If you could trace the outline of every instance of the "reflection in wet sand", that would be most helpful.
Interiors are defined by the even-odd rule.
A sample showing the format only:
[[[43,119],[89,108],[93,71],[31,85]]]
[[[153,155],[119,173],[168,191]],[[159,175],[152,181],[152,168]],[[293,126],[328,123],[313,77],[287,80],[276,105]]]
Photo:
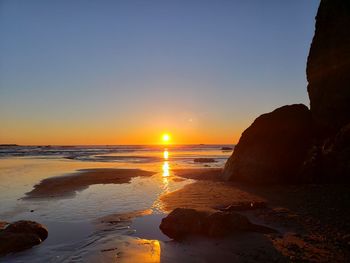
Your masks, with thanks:
[[[168,185],[169,187],[169,182],[168,178],[170,174],[170,168],[168,160],[167,162],[169,155],[169,153],[167,149],[164,149],[163,155],[164,157],[164,161],[162,167],[162,171],[163,171],[162,175],[163,179],[162,178],[164,192],[168,192],[169,190]]]
[[[169,175],[169,165],[168,161],[164,161],[163,165],[162,166],[163,173],[163,177],[168,177]]]
[[[161,251],[160,242],[157,240],[155,240],[139,239],[129,245],[128,249],[125,250],[122,257],[118,258],[118,262],[133,263],[137,262],[152,263],[160,262],[160,257]]]

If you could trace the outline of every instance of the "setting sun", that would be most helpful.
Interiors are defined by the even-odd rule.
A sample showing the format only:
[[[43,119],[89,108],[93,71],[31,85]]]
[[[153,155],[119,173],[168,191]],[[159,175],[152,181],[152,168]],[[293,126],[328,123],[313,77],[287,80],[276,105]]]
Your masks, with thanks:
[[[164,143],[168,143],[169,142],[171,138],[169,134],[166,133],[162,135],[162,140]]]

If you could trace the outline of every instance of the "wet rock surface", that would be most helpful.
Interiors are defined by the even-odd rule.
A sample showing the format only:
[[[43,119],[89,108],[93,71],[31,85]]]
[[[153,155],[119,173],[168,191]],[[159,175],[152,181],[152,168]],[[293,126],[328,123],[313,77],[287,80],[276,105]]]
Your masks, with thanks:
[[[181,240],[192,235],[200,235],[210,237],[222,237],[231,235],[235,233],[243,232],[273,233],[277,231],[267,227],[251,223],[247,217],[243,215],[231,211],[229,212],[222,212],[224,211],[217,212],[199,211],[194,209],[184,208],[175,208],[167,217],[163,218],[160,227],[161,231],[168,236],[176,240]]]
[[[12,223],[8,224],[0,230],[0,255],[5,255],[10,253],[17,252],[30,248],[43,242],[48,236],[48,232],[46,228],[42,225],[38,223],[31,221],[27,221],[21,220],[23,221],[19,221]]]

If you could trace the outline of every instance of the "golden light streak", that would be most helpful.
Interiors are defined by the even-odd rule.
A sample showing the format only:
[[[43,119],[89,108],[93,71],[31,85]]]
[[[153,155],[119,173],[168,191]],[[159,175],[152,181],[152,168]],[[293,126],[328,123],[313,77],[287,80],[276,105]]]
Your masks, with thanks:
[[[165,149],[163,153],[164,160],[168,160],[169,156],[169,152]]]
[[[165,161],[162,166],[163,173],[163,177],[168,177],[170,175],[169,170],[169,165],[168,161]]]

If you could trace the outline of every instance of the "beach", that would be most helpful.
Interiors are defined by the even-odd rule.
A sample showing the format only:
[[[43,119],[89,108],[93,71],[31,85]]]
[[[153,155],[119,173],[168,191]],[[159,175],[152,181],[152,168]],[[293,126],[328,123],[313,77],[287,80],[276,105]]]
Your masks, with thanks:
[[[280,262],[301,261],[326,262],[333,261],[344,262],[349,257],[347,235],[349,231],[349,212],[344,201],[350,198],[346,188],[338,185],[328,186],[321,185],[283,186],[274,185],[261,187],[221,181],[221,175],[223,164],[228,156],[221,150],[221,146],[182,147],[174,150],[170,148],[134,149],[114,153],[80,154],[58,150],[54,157],[50,154],[4,157],[0,160],[1,168],[2,189],[6,189],[6,184],[13,186],[11,191],[1,191],[4,204],[1,208],[0,221],[10,222],[21,219],[38,221],[47,227],[50,237],[40,245],[16,254],[9,255],[4,258],[5,262],[35,262],[38,257],[54,262],[113,262],[116,258],[120,262],[214,262],[219,259],[223,262],[230,262],[233,258],[240,262]],[[217,211],[233,204],[243,202],[255,202],[266,203],[266,207],[240,212],[252,222],[273,228],[278,232],[269,234],[255,233],[244,233],[221,238],[211,238],[194,236],[180,242],[172,240],[160,231],[159,226],[162,219],[175,208],[193,208],[205,211]],[[193,162],[194,158],[210,158],[217,160],[210,163]],[[331,191],[337,191],[337,196],[327,194]]]
[[[181,188],[195,180],[178,177],[173,173],[173,169],[194,168],[207,168],[206,164],[193,162],[194,158],[215,158],[216,162],[210,164],[209,168],[222,167],[230,152],[221,151],[221,145],[195,146],[175,146],[171,147],[155,146],[51,146],[42,147],[10,146],[0,148],[0,168],[1,190],[0,195],[2,202],[0,209],[0,221],[13,222],[19,220],[33,220],[46,226],[50,236],[40,245],[16,254],[5,256],[4,261],[9,262],[23,261],[28,262],[35,262],[38,257],[54,262],[68,261],[76,257],[86,260],[87,256],[101,250],[108,249],[108,240],[140,239],[139,235],[146,227],[136,230],[130,227],[134,220],[128,220],[127,226],[111,225],[116,228],[110,229],[108,224],[101,229],[108,227],[108,231],[100,231],[102,218],[132,214],[132,218],[143,218],[139,215],[150,214],[155,235],[161,235],[158,227],[161,218],[167,215],[159,196]]]

